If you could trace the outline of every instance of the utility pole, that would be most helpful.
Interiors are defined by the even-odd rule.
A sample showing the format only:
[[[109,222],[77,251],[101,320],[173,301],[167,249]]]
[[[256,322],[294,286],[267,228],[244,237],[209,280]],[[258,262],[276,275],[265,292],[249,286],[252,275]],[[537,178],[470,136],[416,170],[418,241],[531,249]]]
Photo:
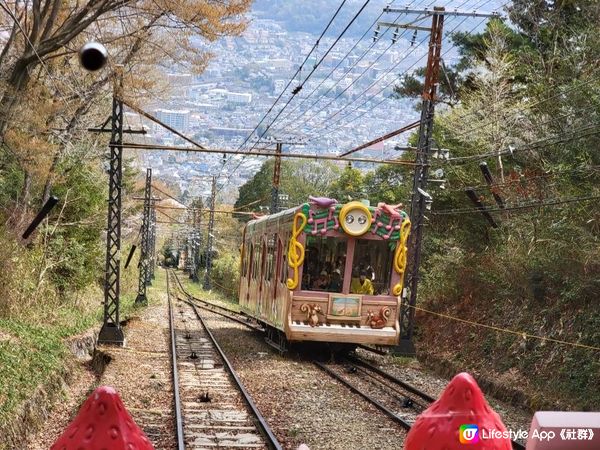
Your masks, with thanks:
[[[193,280],[194,276],[194,271],[195,263],[194,259],[195,255],[194,248],[194,236],[193,213],[193,209],[188,208],[186,212],[186,222],[189,223],[190,219],[190,215],[192,215],[192,224],[187,226],[186,247],[186,271],[188,272],[189,278]]]
[[[103,324],[98,337],[98,344],[124,345],[124,334],[119,321],[120,275],[121,243],[121,201],[123,134],[123,104],[122,100],[123,76],[123,66],[117,66],[114,80],[111,125],[109,176],[109,190],[107,224],[105,277],[104,290],[104,309]]]
[[[260,140],[257,143],[265,144],[269,145],[276,144],[275,155],[271,193],[271,204],[269,209],[270,215],[279,212],[280,204],[280,184],[282,152],[283,145],[303,146],[307,144],[301,141],[285,141],[279,138],[275,138],[269,137],[268,139]]]
[[[202,201],[200,197],[194,202],[192,203],[193,225],[193,273],[192,280],[196,282],[198,281],[198,271],[200,267],[201,252],[203,239],[202,240],[201,225]]]
[[[276,153],[273,172],[273,177],[271,193],[271,204],[270,213],[273,214],[277,213],[279,210],[279,189],[280,181],[281,163],[282,143],[277,141],[276,146]]]
[[[444,19],[446,15],[459,16],[488,17],[497,17],[497,14],[452,11],[446,12],[443,7],[435,7],[431,9],[420,10],[404,8],[392,8],[388,6],[384,8],[384,13],[395,13],[418,14],[425,17],[431,16],[432,22],[430,28],[385,22],[380,22],[379,25],[395,28],[413,29],[417,31],[429,31],[430,36],[420,119],[410,211],[411,231],[409,242],[408,264],[405,288],[402,293],[402,301],[399,318],[400,328],[400,341],[394,352],[406,356],[414,356],[416,353],[413,341],[415,306],[416,306],[423,235],[423,225],[425,212],[430,206],[432,199],[426,190],[429,173],[429,159],[431,155],[431,138],[433,129],[436,97],[440,66]]]
[[[151,280],[155,279],[155,274],[154,274],[156,262],[156,211],[154,199],[152,199],[150,217],[150,241],[149,246],[150,250],[149,267],[149,284],[151,284]]]
[[[197,223],[198,245],[197,262],[196,273],[200,269],[202,258],[204,243],[201,227],[202,227],[202,216],[203,202],[200,196],[197,203],[198,217]]]
[[[144,205],[142,226],[140,252],[139,269],[138,291],[135,303],[146,305],[147,303],[146,288],[149,283],[149,267],[150,263],[149,259],[151,235],[151,204],[152,200],[151,195],[151,189],[152,169],[148,168],[146,172],[146,176],[144,196]]]
[[[214,237],[213,233],[214,227],[214,214],[216,198],[216,188],[217,180],[216,176],[212,176],[212,183],[209,211],[208,234],[205,261],[206,268],[203,286],[204,289],[211,289],[211,275],[212,263],[213,241]]]

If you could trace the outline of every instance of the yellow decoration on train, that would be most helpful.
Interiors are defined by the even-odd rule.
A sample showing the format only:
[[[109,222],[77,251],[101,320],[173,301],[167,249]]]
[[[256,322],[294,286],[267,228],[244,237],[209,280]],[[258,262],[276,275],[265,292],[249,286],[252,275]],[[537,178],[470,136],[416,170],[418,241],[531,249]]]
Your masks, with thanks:
[[[404,276],[407,263],[407,254],[408,252],[407,243],[410,232],[411,221],[407,218],[404,218],[400,232],[401,237],[397,244],[393,263],[395,271],[400,275],[400,281],[393,287],[392,291],[393,295],[397,296],[401,295],[404,281]]]
[[[298,268],[303,264],[305,252],[302,244],[298,242],[297,238],[301,235],[307,222],[307,218],[305,214],[301,212],[297,212],[294,218],[292,234],[289,244],[288,253],[288,265],[294,269],[294,279],[288,278],[286,284],[289,290],[293,290],[298,286],[299,278],[299,272]],[[299,220],[301,224],[298,224]]]
[[[372,216],[368,207],[364,204],[358,201],[352,201],[342,207],[339,214],[339,221],[342,228],[349,236],[360,236],[366,233],[371,228]]]

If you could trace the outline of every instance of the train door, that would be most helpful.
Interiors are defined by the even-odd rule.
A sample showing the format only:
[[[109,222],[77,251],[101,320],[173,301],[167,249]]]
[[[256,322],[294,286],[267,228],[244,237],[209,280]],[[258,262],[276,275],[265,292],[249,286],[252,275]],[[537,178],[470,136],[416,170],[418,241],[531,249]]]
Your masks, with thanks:
[[[283,245],[282,240],[280,236],[276,236],[277,248],[277,254],[273,280],[273,298],[275,299],[275,303],[277,303],[277,295],[280,293],[278,288],[281,283],[286,281],[281,279],[282,271],[281,267],[283,263]]]
[[[276,233],[271,233],[267,235],[267,250],[266,277],[265,296],[266,300],[265,305],[267,309],[269,319],[274,323],[277,318],[276,309],[277,299],[276,301],[277,279],[277,260],[278,256],[277,249],[278,239]]]
[[[250,303],[249,302],[251,287],[251,281],[253,273],[254,245],[250,242],[247,254],[246,266],[245,275],[247,277],[246,290],[246,304]]]
[[[266,244],[265,239],[261,239],[262,243],[261,261],[260,268],[259,276],[258,299],[257,297],[259,315],[263,315],[264,291],[264,286],[267,257],[267,248]]]

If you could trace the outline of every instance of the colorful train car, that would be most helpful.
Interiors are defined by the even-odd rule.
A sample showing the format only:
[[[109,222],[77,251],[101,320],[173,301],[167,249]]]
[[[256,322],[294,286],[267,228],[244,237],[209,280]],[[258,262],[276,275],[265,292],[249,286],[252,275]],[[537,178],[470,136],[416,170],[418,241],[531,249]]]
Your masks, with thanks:
[[[272,215],[264,216],[248,222],[244,229],[243,237],[239,303],[246,312],[265,325],[271,341],[280,346],[283,342],[314,341],[336,343],[393,345],[398,342],[399,332],[398,313],[405,269],[410,221],[400,205],[388,205],[380,202],[376,208],[365,202],[353,201],[343,205],[332,199],[311,197],[310,202]]]

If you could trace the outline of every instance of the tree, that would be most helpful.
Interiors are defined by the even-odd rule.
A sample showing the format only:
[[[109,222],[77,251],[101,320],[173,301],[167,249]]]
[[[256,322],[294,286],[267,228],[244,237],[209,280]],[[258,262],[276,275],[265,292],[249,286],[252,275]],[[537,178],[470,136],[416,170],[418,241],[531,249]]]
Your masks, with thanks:
[[[24,174],[18,205],[26,209],[30,201],[32,187],[41,180],[44,184],[44,197],[48,196],[60,160],[69,150],[73,141],[81,132],[83,117],[98,105],[102,111],[96,121],[102,124],[111,105],[107,102],[95,102],[112,80],[114,66],[124,64],[129,101],[155,97],[163,88],[155,69],[161,65],[187,66],[195,74],[203,70],[210,55],[191,42],[195,36],[211,41],[223,35],[239,33],[246,26],[242,15],[250,5],[250,0],[228,0],[221,2],[198,0],[169,1],[119,0],[88,0],[84,2],[65,2],[58,0],[28,2],[14,2],[3,7],[0,24],[8,33],[0,58],[0,140],[5,150],[13,154]],[[73,57],[81,45],[88,40],[98,40],[106,45],[111,56],[111,66],[99,74],[83,76]]]
[[[364,176],[360,170],[347,166],[340,175],[338,179],[333,184],[331,190],[331,197],[335,198],[340,202],[344,202],[366,198],[366,193],[364,180]]]
[[[488,153],[496,153],[497,174],[501,182],[504,182],[504,173],[501,153],[511,144],[515,143],[515,125],[522,120],[516,112],[523,108],[514,85],[515,61],[511,54],[507,38],[510,34],[504,25],[497,21],[491,21],[482,40],[483,49],[481,54],[482,62],[472,68],[479,74],[471,80],[471,88],[463,90],[461,97],[461,106],[443,116],[438,123],[446,130],[452,130],[451,134],[458,137],[463,145],[473,154]],[[470,120],[464,120],[467,116]]]
[[[599,209],[596,203],[572,199],[600,195],[599,153],[600,83],[598,76],[600,3],[589,1],[537,1],[515,0],[510,7],[511,29],[496,20],[489,23],[483,34],[466,36],[457,44],[464,59],[458,78],[462,79],[453,108],[437,110],[433,133],[435,145],[449,149],[451,158],[468,157],[447,162],[431,159],[432,170],[442,170],[447,189],[427,188],[433,199],[432,211],[426,213],[420,297],[425,309],[543,336],[562,335],[562,339],[598,343],[599,336],[583,317],[595,317],[600,283],[598,225]],[[494,370],[500,374],[508,368],[527,377],[537,394],[587,407],[597,402],[598,364],[588,364],[589,356],[564,346],[546,347],[527,338],[527,343],[481,329],[474,340],[474,329],[457,324],[448,331],[447,323],[426,314],[416,325],[425,351],[457,359],[473,370]],[[493,192],[504,198],[505,210],[490,212],[500,227],[492,229],[464,194],[467,187],[473,187],[486,206],[496,208]],[[494,187],[488,187],[477,164],[486,161],[494,175]],[[562,387],[559,393],[547,391],[547,379]],[[458,353],[451,343],[459,340],[465,344]],[[543,363],[551,358],[558,363],[551,368]],[[493,355],[474,362],[472,355]],[[513,314],[515,308],[528,314]]]
[[[474,34],[467,32],[454,32],[451,36],[452,45],[458,47],[460,57],[457,63],[453,65],[448,65],[442,60],[439,74],[438,101],[454,108],[462,99],[462,91],[473,91],[478,87],[473,83],[477,78],[477,70],[483,67],[489,70],[489,65],[494,62],[487,59],[489,43],[495,36],[502,35],[504,40],[504,45],[509,53],[514,57],[517,53],[531,50],[527,39],[506,25],[501,19],[493,18],[486,24],[486,28],[482,33]],[[394,91],[397,97],[420,98],[424,89],[424,79],[426,68],[422,67],[416,70],[414,74],[408,74],[403,77],[401,83],[395,86]],[[514,80],[520,82],[524,80],[525,74],[521,71],[515,71]]]
[[[406,166],[396,165],[379,165],[377,169],[366,174],[364,178],[364,185],[370,201],[374,205],[380,202],[384,202],[390,204],[404,203],[406,206],[410,201],[410,197],[412,174]]]
[[[328,162],[309,161],[305,160],[294,161],[290,159],[281,161],[281,173],[280,192],[288,196],[288,206],[298,205],[307,201],[309,195],[320,196],[328,196],[339,172],[339,168]],[[258,207],[270,205],[274,160],[271,159],[265,162],[257,173],[239,189],[239,196],[234,208],[244,211],[257,211]]]

